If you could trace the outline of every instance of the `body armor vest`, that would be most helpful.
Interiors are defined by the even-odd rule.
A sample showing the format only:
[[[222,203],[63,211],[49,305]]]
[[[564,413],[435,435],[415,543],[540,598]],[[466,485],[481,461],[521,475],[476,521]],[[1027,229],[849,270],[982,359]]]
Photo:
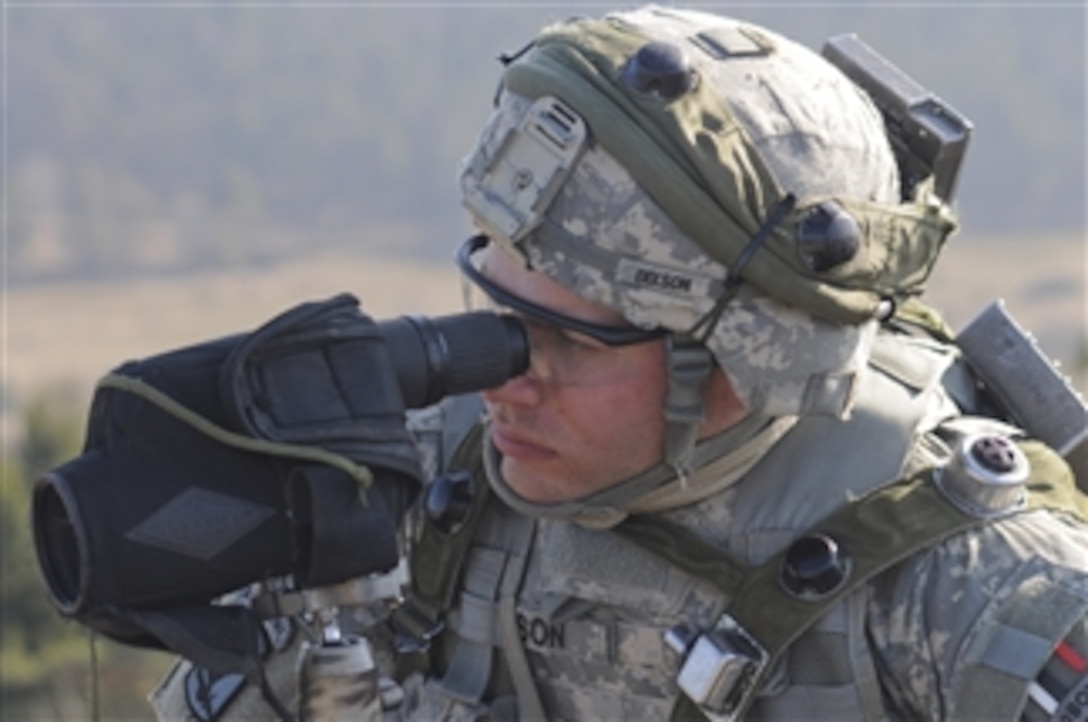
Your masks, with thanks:
[[[674,704],[681,695],[682,652],[667,643],[671,629],[713,629],[731,602],[728,590],[670,561],[631,534],[585,529],[568,521],[536,520],[514,514],[495,501],[484,514],[459,563],[442,560],[444,575],[461,574],[460,598],[450,598],[445,630],[430,662],[445,673],[420,686],[405,712],[412,719],[439,713],[472,720],[486,711],[499,719],[517,713],[520,719],[665,719],[698,710]],[[852,501],[936,465],[950,454],[948,423],[973,404],[973,387],[953,348],[904,336],[882,335],[850,421],[803,418],[736,486],[703,501],[662,515],[671,524],[744,564],[758,565],[779,553],[811,527]],[[745,719],[798,719],[817,714],[836,719],[887,719],[865,628],[870,590],[864,583],[843,594],[779,655],[761,677],[758,695],[746,702]],[[427,533],[415,557],[427,556]],[[440,616],[433,602],[429,608],[433,621]],[[994,428],[995,422],[979,419],[982,427]]]

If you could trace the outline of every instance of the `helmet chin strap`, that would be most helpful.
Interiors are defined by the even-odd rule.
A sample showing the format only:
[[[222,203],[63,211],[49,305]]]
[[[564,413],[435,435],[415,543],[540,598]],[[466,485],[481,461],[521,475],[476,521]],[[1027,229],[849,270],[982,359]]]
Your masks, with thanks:
[[[669,382],[665,404],[666,437],[663,463],[674,469],[682,484],[686,484],[687,476],[694,469],[692,453],[697,439],[699,427],[706,418],[705,388],[717,361],[706,344],[726,307],[735,297],[744,281],[743,271],[781,221],[794,209],[796,198],[793,193],[786,193],[770,212],[757,231],[749,240],[731,266],[725,279],[723,291],[711,310],[685,334],[673,332],[667,337],[666,360]]]
[[[570,521],[587,528],[606,529],[619,524],[632,513],[654,513],[677,508],[696,502],[733,484],[764,455],[766,451],[793,427],[798,417],[771,418],[759,415],[748,415],[732,427],[695,444],[687,459],[690,469],[689,476],[677,477],[676,468],[663,461],[640,473],[622,480],[587,497],[564,502],[542,503],[526,500],[507,484],[501,470],[501,456],[490,440],[484,444],[483,455],[484,468],[490,489],[510,507],[529,516]]]
[[[685,334],[671,333],[666,339],[666,365],[668,376],[668,386],[664,405],[665,427],[665,443],[663,463],[674,470],[683,484],[694,467],[694,450],[700,426],[706,418],[705,389],[715,366],[715,359],[702,341]]]

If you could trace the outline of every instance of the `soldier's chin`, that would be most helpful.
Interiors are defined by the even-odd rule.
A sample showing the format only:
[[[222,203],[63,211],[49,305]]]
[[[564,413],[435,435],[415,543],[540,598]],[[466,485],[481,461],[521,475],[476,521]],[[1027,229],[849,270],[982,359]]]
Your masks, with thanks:
[[[504,457],[500,465],[500,471],[507,487],[525,501],[536,504],[550,504],[561,503],[574,500],[570,493],[564,489],[551,476],[540,471],[532,469],[530,464],[515,458]]]

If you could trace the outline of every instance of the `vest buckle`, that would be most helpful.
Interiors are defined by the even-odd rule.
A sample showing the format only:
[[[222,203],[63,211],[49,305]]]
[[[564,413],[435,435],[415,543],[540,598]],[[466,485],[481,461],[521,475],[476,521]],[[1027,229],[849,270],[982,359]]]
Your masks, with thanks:
[[[734,722],[747,707],[757,688],[757,683],[769,662],[769,653],[732,617],[725,613],[710,631],[699,633],[687,628],[675,628],[666,633],[666,643],[684,656],[677,679],[680,688],[713,722]]]
[[[395,635],[394,643],[397,651],[403,654],[424,654],[429,652],[431,641],[445,630],[445,621],[430,614],[412,597],[408,597],[395,611],[392,618]]]

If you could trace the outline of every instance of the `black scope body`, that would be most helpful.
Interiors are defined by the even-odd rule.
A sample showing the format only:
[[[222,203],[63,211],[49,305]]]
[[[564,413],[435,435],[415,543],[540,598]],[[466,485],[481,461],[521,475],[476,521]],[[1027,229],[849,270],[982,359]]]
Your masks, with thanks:
[[[345,294],[329,302],[297,306],[251,334],[239,334],[124,363],[102,380],[92,400],[82,454],[42,474],[35,484],[31,512],[37,558],[54,606],[62,613],[121,642],[138,646],[171,647],[147,623],[146,611],[210,605],[215,598],[260,580],[292,575],[298,587],[319,587],[391,569],[398,560],[396,537],[401,519],[422,488],[422,467],[405,422],[404,409],[426,407],[448,396],[494,388],[523,373],[529,363],[529,343],[523,324],[515,318],[482,311],[438,317],[404,316],[378,323],[359,312],[357,299]],[[340,455],[373,475],[363,496],[357,479],[334,464],[230,441],[238,437]],[[195,423],[170,407],[180,407],[202,423]]]

